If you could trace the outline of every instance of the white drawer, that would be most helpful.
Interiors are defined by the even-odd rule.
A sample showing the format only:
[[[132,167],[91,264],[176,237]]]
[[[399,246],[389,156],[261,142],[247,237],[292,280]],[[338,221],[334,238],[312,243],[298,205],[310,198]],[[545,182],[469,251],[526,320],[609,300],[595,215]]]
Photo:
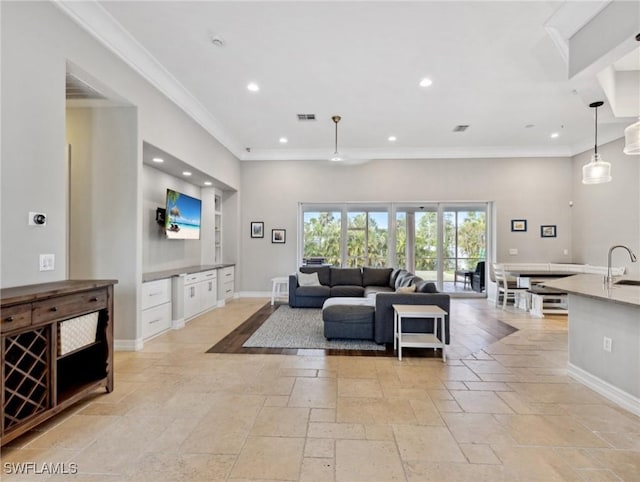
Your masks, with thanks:
[[[222,295],[223,299],[228,299],[232,297],[233,297],[234,289],[234,285],[233,281],[229,281],[231,282],[227,282],[223,283],[222,288]]]
[[[142,283],[142,309],[144,310],[151,307],[166,303],[171,301],[171,278]]]
[[[211,270],[207,271],[204,271],[185,275],[184,285],[188,285],[199,282],[206,281],[217,278],[217,274],[216,270]]]
[[[220,269],[220,282],[225,283],[229,281],[233,281],[234,279],[234,266],[229,266],[231,267],[227,267]]]
[[[142,311],[142,335],[143,339],[147,338],[170,328],[172,315],[171,310],[172,306],[170,302],[157,306]]]

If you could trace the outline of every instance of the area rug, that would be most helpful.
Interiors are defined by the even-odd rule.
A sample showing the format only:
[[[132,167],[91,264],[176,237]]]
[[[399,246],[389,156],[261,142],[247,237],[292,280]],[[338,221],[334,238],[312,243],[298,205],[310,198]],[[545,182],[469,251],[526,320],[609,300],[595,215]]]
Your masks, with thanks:
[[[385,345],[379,345],[372,341],[360,340],[327,340],[324,336],[323,329],[322,313],[320,309],[292,308],[286,305],[281,305],[253,334],[242,346],[247,347],[276,348],[332,349],[343,350],[366,350],[385,351]]]

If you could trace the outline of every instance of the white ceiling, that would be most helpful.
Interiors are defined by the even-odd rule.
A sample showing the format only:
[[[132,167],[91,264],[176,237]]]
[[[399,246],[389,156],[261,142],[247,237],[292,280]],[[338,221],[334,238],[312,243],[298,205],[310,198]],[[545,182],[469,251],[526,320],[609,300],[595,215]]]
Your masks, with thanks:
[[[596,81],[575,83],[568,79],[568,64],[546,29],[568,3],[545,1],[505,2],[342,2],[338,1],[248,2],[109,1],[93,3],[90,16],[88,2],[69,2],[61,7],[102,40],[139,71],[179,104],[241,159],[327,159],[334,149],[334,126],[330,116],[340,114],[339,147],[353,157],[372,158],[485,157],[500,156],[565,156],[588,150],[593,144],[593,112],[588,103],[606,98]],[[599,112],[599,144],[620,137],[632,118],[616,119],[606,104]],[[583,2],[582,21],[572,14],[572,31],[582,26],[609,2]],[[109,33],[96,32],[98,23],[87,20],[110,13]],[[618,64],[620,69],[638,69],[628,50]],[[316,121],[299,122],[296,114],[316,114]],[[433,79],[433,86],[423,89],[417,84],[423,76]],[[245,88],[250,81],[258,83],[261,91],[253,93]],[[458,123],[471,126],[463,133],[452,132]],[[224,46],[213,45],[213,36],[223,40]],[[281,136],[288,139],[286,146],[278,142]],[[390,135],[398,137],[394,143],[387,140]],[[153,57],[146,65],[139,59]]]

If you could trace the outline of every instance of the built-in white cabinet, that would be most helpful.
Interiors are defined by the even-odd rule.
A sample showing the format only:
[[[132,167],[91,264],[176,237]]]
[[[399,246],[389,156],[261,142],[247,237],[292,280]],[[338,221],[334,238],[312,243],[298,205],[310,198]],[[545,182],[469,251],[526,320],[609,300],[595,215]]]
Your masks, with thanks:
[[[218,264],[222,263],[222,196],[217,193],[214,196],[214,263]]]
[[[171,328],[172,320],[172,304],[171,300],[172,292],[170,279],[160,279],[160,280],[145,282],[142,286],[142,338],[146,339],[163,332]]]
[[[217,270],[211,270],[190,274],[184,276],[183,301],[183,319],[187,320],[195,316],[216,306],[217,300]]]
[[[234,266],[228,266],[220,269],[219,270],[218,295],[218,299],[223,302],[230,299],[234,297]]]

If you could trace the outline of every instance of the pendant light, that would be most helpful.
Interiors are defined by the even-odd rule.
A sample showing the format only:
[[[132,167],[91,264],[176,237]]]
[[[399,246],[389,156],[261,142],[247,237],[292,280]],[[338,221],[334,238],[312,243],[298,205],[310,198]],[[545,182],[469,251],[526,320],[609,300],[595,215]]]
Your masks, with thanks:
[[[623,152],[628,155],[640,155],[640,117],[637,122],[629,126],[625,130],[625,146]]]
[[[335,162],[341,162],[346,160],[346,156],[339,153],[338,148],[338,124],[341,120],[341,116],[335,115],[331,117],[335,125],[335,147],[334,152],[329,159],[330,161]]]
[[[611,164],[601,160],[601,157],[597,150],[597,109],[604,104],[602,101],[596,101],[588,106],[595,109],[595,141],[594,152],[589,163],[583,166],[583,175],[582,184],[597,184],[609,182],[612,180],[611,173]]]
[[[625,146],[623,152],[628,155],[640,155],[640,116],[639,120],[635,123],[629,126],[625,130]],[[640,42],[640,33],[635,36],[636,41]]]

